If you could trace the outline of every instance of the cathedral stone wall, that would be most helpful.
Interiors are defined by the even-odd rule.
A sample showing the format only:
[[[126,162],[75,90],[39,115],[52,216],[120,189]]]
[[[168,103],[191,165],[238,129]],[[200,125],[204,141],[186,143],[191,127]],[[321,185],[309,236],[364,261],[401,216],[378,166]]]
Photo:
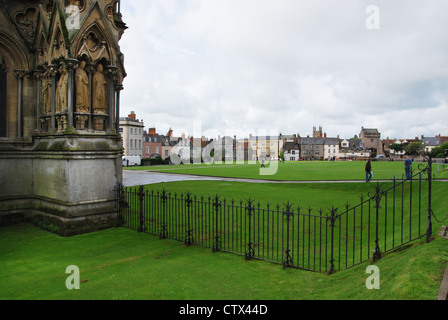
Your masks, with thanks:
[[[126,74],[118,43],[126,28],[119,11],[120,0],[72,0],[0,1],[0,69],[2,73],[0,91],[0,172],[0,226],[23,221],[30,221],[50,231],[66,236],[117,226],[117,215],[114,188],[122,182],[122,142],[118,130],[122,82]]]

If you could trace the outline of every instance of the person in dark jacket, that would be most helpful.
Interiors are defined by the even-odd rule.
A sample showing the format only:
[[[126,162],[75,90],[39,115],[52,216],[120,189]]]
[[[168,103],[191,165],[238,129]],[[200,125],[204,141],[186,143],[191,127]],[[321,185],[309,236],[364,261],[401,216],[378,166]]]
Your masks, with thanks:
[[[366,182],[370,182],[373,176],[372,169],[371,161],[369,158],[368,160],[365,167],[366,177]]]
[[[411,180],[412,170],[412,161],[407,155],[405,162],[405,168],[406,180]]]

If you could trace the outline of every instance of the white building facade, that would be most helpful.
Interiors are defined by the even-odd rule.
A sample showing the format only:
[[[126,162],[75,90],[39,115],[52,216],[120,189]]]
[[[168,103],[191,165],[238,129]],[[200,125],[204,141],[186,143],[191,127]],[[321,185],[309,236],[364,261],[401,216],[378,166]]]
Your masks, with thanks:
[[[330,160],[339,158],[340,148],[340,142],[338,138],[327,138],[325,139],[324,148],[324,159],[326,160]]]
[[[139,121],[136,117],[135,113],[131,112],[129,116],[125,118],[120,118],[119,126],[119,130],[123,140],[124,156],[138,156],[142,157],[143,153],[143,145],[144,125],[143,121]]]

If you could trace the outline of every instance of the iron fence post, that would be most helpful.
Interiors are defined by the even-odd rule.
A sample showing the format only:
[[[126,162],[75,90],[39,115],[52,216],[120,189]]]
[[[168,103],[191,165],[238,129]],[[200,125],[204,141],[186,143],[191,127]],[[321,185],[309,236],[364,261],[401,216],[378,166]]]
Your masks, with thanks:
[[[330,267],[328,271],[328,275],[332,274],[336,271],[334,263],[334,230],[337,218],[338,218],[336,213],[337,211],[338,210],[333,207],[330,211],[330,216],[326,219],[330,222],[331,232],[331,242],[330,253],[331,257],[330,262]]]
[[[169,236],[168,235],[166,220],[166,203],[168,198],[167,193],[168,192],[164,189],[163,189],[161,194],[162,210],[162,225],[160,235],[160,239],[165,239]]]
[[[378,184],[374,187],[376,191],[374,196],[376,213],[375,223],[376,223],[375,229],[376,234],[375,239],[375,247],[373,253],[373,262],[379,261],[378,260],[382,257],[379,244],[379,213],[380,205],[382,194],[382,192],[380,183],[376,183]]]
[[[214,199],[213,206],[215,210],[215,235],[213,247],[213,252],[217,252],[221,250],[221,244],[219,230],[219,226],[218,222],[219,218],[218,216],[220,207],[221,207],[220,198],[217,194]]]
[[[430,153],[428,153],[428,222],[426,236],[426,241],[429,242],[432,235],[432,157]]]
[[[290,252],[291,252],[290,247],[290,243],[289,239],[290,235],[290,225],[291,215],[292,217],[293,213],[291,210],[292,205],[288,202],[285,206],[284,216],[286,217],[286,245],[285,258],[283,261],[283,268],[285,268],[292,265],[292,258]]]
[[[253,247],[251,229],[252,229],[251,224],[251,218],[253,214],[254,209],[253,205],[253,201],[249,199],[246,207],[246,211],[248,218],[249,222],[248,227],[248,238],[247,249],[245,255],[245,259],[248,260],[252,259],[255,255],[255,251]]]
[[[144,187],[140,185],[138,193],[139,201],[139,217],[140,222],[138,230],[138,232],[143,232],[144,230],[144,219],[143,215],[144,197]]]
[[[191,212],[190,212],[193,200],[192,201],[192,196],[190,192],[189,191],[186,195],[185,204],[186,202],[187,210],[187,221],[185,243],[188,247],[189,246],[193,244],[193,237],[191,227],[191,222],[190,220]]]

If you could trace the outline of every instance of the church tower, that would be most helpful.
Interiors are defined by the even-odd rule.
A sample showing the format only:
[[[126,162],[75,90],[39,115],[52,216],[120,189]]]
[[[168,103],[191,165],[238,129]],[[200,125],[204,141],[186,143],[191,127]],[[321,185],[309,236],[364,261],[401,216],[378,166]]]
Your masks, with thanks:
[[[321,126],[320,126],[318,131],[316,127],[313,127],[313,138],[322,138],[323,136],[323,130]]]
[[[127,28],[122,19],[119,0],[0,0],[0,182],[0,225],[21,221],[30,221],[59,234],[65,236],[116,226],[117,216],[113,187],[122,182],[122,170],[121,165],[122,145],[119,133],[120,93],[126,75],[123,55],[120,50],[119,41]]]

